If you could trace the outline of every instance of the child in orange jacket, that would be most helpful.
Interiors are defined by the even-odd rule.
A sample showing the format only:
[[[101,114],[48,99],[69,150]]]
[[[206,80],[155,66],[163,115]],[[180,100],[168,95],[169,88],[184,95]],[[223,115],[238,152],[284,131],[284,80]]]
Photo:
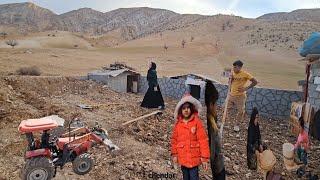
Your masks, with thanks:
[[[174,163],[180,165],[183,173],[183,180],[199,180],[199,171],[198,166],[202,164],[207,171],[208,166],[208,162],[210,155],[208,141],[208,137],[203,126],[198,114],[201,109],[201,103],[190,95],[185,95],[176,106],[174,116],[177,121],[173,130],[173,134],[171,140],[171,153]]]

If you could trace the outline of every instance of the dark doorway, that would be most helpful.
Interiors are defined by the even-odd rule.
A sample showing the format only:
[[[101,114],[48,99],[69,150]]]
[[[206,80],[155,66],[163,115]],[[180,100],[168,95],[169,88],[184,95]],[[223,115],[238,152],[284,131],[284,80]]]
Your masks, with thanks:
[[[201,87],[198,85],[190,85],[190,90],[191,96],[192,96],[198,100],[200,99]]]

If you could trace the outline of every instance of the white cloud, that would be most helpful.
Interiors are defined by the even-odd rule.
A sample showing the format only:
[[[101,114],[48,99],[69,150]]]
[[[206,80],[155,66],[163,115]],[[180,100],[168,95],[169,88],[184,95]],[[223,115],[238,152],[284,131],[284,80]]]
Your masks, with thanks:
[[[127,1],[120,3],[124,5],[123,7],[150,7],[151,5],[151,1],[149,0],[139,0],[139,1],[125,0]]]
[[[220,8],[218,11],[219,13],[224,14],[235,14],[238,3],[239,5],[240,0],[228,0],[231,2],[225,2],[226,6],[225,4],[226,8]]]
[[[219,13],[217,9],[216,8],[214,3],[210,2],[210,0],[150,0],[151,4],[152,7],[156,7],[173,10],[174,11],[179,13],[188,14],[197,14],[210,15],[214,14]]]
[[[303,9],[316,8],[320,8],[320,1],[318,0],[280,0],[276,1],[271,1],[274,7],[275,8],[279,11],[290,11],[298,9]]]
[[[230,11],[235,9],[238,4],[240,0],[232,0],[232,1],[229,5],[228,10]]]

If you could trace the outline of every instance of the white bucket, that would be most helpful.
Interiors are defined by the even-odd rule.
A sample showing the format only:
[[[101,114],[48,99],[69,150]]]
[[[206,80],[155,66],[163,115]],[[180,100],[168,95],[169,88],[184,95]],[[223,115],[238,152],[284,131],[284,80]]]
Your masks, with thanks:
[[[283,146],[283,152],[284,164],[288,166],[293,166],[294,164],[294,145],[290,143],[284,143]]]
[[[294,157],[294,145],[290,143],[284,143],[283,146],[283,156],[287,158],[289,158],[289,159]]]

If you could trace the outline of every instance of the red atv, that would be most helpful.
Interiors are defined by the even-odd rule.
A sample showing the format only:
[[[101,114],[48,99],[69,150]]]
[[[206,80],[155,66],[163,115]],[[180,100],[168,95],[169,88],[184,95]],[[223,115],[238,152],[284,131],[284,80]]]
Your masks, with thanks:
[[[26,135],[28,145],[27,150],[25,155],[26,163],[22,171],[22,179],[27,180],[43,180],[52,179],[56,174],[57,167],[63,168],[66,163],[72,162],[73,171],[79,175],[83,175],[89,172],[92,168],[94,164],[93,160],[87,152],[91,147],[97,144],[106,144],[110,151],[120,149],[108,139],[107,132],[97,125],[91,129],[84,127],[77,128],[71,131],[70,122],[69,125],[69,132],[67,133],[54,136],[59,130],[63,129],[63,123],[56,120],[55,116],[50,116],[39,119],[30,119],[22,121],[19,126],[19,132]]]

